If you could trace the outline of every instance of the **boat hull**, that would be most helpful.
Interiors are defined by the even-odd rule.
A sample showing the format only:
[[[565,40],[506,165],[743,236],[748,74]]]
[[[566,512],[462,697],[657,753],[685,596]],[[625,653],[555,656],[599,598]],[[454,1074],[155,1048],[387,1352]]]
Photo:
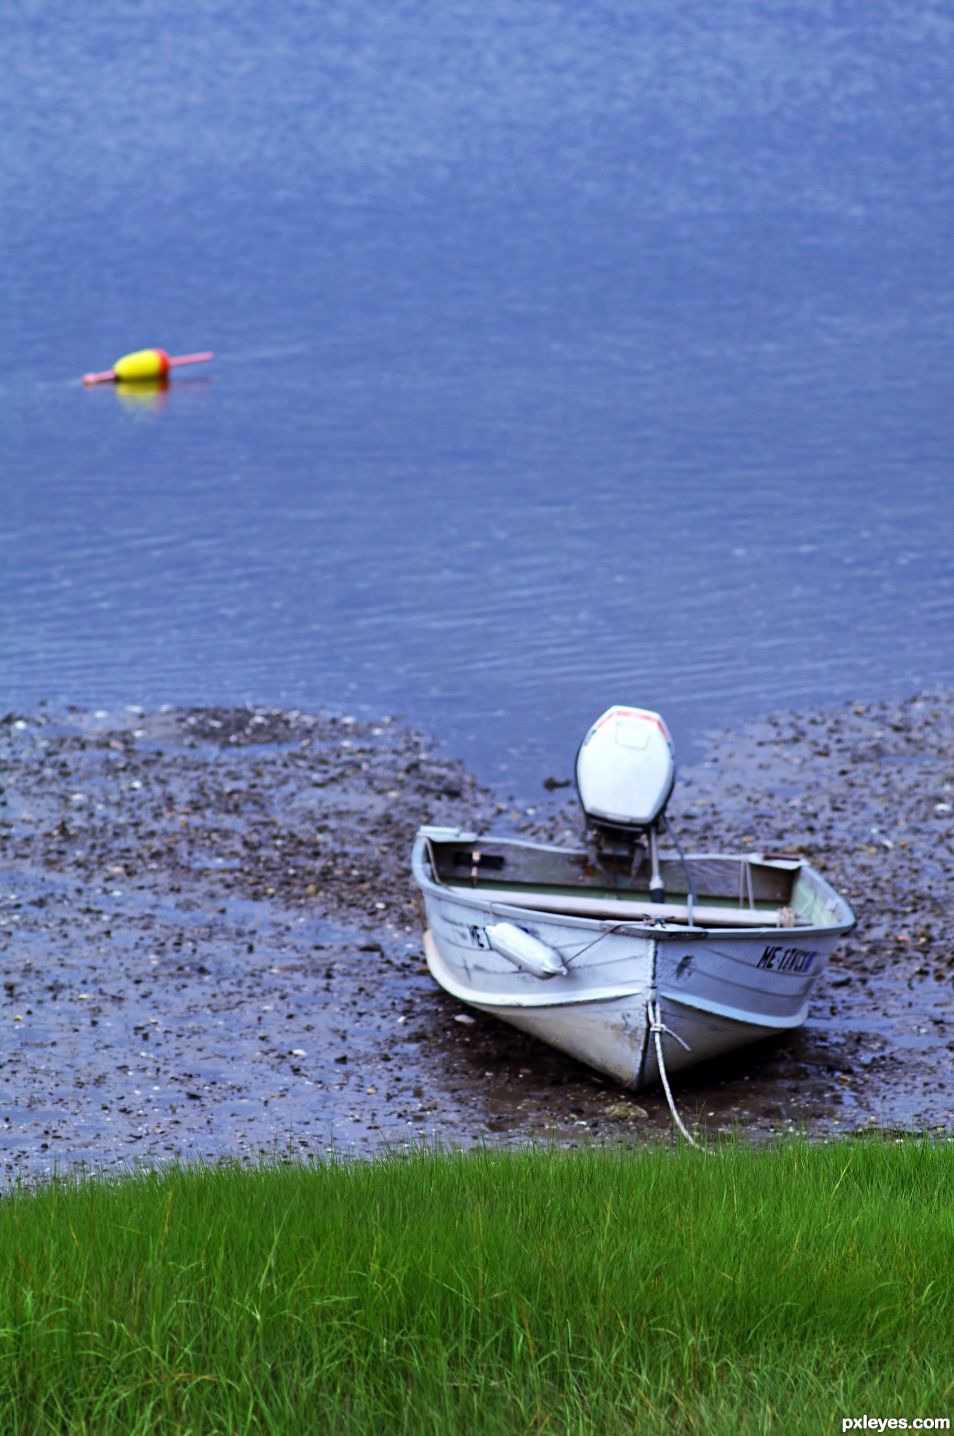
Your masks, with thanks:
[[[650,1085],[660,1077],[649,1017],[649,1002],[658,1001],[665,1028],[661,1041],[668,1074],[801,1025],[807,1014],[809,999],[839,937],[841,929],[729,929],[705,931],[664,922],[622,923],[511,906],[430,882],[420,860],[415,866],[427,916],[426,957],[433,978],[452,996],[474,1008],[490,1013],[635,1090]],[[496,950],[487,929],[503,921],[518,925],[562,958],[566,971],[546,978],[523,971]]]

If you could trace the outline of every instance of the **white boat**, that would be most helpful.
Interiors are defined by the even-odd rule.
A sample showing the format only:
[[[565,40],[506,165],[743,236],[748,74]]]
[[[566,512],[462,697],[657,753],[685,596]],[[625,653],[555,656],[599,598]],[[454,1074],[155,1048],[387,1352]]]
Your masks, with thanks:
[[[820,874],[797,856],[765,854],[661,852],[659,838],[675,776],[671,739],[659,714],[621,706],[608,710],[588,732],[577,757],[577,784],[588,827],[584,843],[567,848],[434,826],[420,828],[411,861],[426,913],[425,953],[432,976],[452,997],[519,1027],[635,1090],[662,1076],[804,1023],[811,995],[837,942],[855,924],[851,908]]]

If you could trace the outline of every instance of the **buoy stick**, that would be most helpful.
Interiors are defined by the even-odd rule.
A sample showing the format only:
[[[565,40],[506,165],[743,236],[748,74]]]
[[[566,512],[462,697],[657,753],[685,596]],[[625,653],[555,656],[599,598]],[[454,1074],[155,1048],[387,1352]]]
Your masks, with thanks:
[[[173,367],[200,362],[208,362],[214,358],[213,352],[201,352],[194,354],[169,358],[169,367]]]
[[[84,385],[91,385],[113,381],[116,377],[114,369],[97,373],[88,373],[84,375],[82,381]]]

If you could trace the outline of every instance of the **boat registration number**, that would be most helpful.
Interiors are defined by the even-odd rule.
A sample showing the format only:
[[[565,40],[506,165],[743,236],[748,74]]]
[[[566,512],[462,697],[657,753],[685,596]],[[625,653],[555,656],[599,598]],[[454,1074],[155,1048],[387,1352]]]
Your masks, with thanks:
[[[780,972],[803,973],[809,971],[818,955],[817,951],[803,949],[796,947],[770,944],[765,946],[757,965],[761,969],[769,969]]]

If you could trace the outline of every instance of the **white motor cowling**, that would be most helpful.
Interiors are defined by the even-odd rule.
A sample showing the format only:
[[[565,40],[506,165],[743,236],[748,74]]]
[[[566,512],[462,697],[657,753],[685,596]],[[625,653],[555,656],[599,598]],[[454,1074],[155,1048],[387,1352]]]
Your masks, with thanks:
[[[673,789],[675,778],[674,746],[661,715],[648,710],[617,705],[607,710],[588,731],[577,754],[576,779],[581,804],[589,820],[596,825],[634,833],[650,829],[663,812]]]

